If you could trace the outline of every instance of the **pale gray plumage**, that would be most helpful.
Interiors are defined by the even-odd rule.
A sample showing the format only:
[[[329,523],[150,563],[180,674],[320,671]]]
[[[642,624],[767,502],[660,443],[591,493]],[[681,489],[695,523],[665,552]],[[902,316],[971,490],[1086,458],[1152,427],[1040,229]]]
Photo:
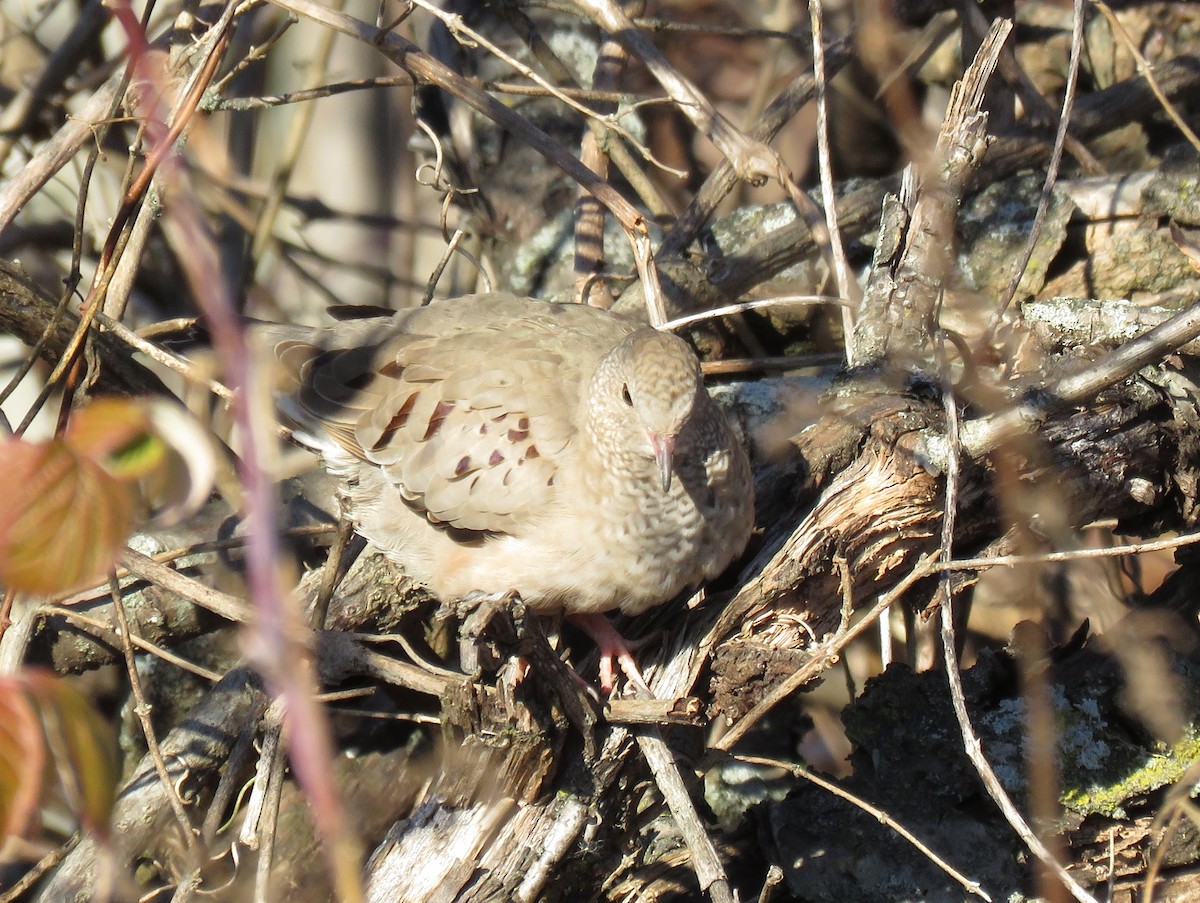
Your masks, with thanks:
[[[347,478],[352,515],[359,533],[399,561],[410,576],[444,599],[516,591],[532,609],[576,614],[608,611],[641,612],[722,571],[745,547],[752,525],[752,485],[746,455],[701,382],[698,361],[684,341],[601,310],[490,293],[443,301],[385,319],[350,321],[322,331],[286,332],[275,351],[299,383],[284,409],[312,437],[331,469]],[[663,462],[672,467],[664,490]]]

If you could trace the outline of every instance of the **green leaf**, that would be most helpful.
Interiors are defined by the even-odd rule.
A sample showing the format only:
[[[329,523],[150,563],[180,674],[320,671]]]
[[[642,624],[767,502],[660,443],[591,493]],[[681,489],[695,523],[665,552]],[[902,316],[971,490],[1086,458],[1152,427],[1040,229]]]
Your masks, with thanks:
[[[166,445],[154,431],[144,406],[136,401],[122,398],[100,397],[74,413],[63,438],[67,445],[81,456],[90,459],[118,479],[132,481],[145,477],[162,466],[167,452]]]

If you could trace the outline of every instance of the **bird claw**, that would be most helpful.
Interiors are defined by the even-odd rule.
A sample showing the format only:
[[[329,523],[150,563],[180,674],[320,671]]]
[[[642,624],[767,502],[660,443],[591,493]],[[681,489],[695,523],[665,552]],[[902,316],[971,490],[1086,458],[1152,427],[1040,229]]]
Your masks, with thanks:
[[[627,679],[640,693],[649,698],[653,698],[653,694],[633,659],[628,653],[606,654],[602,652],[600,657],[599,674],[601,691],[607,696],[611,696],[615,687],[615,671],[613,665],[614,659]]]
[[[601,691],[606,695],[611,695],[615,686],[615,675],[614,660],[626,678],[641,694],[653,699],[653,694],[643,677],[631,653],[629,645],[603,614],[595,613],[569,615],[569,620],[592,638],[599,650],[599,678]]]

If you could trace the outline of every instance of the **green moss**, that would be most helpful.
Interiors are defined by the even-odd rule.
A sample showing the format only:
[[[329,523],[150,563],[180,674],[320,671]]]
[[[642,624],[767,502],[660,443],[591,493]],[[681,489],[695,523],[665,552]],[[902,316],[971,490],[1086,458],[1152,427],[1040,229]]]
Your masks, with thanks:
[[[1181,779],[1190,765],[1200,758],[1200,739],[1193,726],[1189,724],[1185,738],[1161,753],[1140,757],[1140,761],[1119,762],[1115,759],[1131,759],[1128,755],[1113,756],[1098,775],[1094,770],[1077,768],[1077,763],[1064,762],[1064,790],[1062,801],[1066,807],[1082,815],[1097,813],[1117,818],[1124,817],[1123,804],[1158,790]]]

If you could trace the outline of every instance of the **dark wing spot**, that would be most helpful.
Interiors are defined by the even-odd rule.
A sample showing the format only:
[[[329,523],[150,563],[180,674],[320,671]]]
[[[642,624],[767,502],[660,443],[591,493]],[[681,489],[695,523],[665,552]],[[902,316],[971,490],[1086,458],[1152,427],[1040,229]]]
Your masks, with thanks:
[[[454,409],[453,402],[439,401],[431,417],[423,439],[428,440],[434,436],[440,429],[446,419]]]
[[[499,450],[494,450],[489,457],[489,466],[494,467],[506,460]]]
[[[469,456],[465,456],[457,463],[455,470],[455,476],[461,476],[468,472],[471,468],[471,459]]]
[[[381,433],[379,438],[372,446],[372,451],[377,451],[388,445],[394,433],[403,428],[406,424],[416,401],[416,394],[414,391],[403,403],[389,422],[387,426]]]
[[[517,428],[522,431],[528,431],[530,425],[528,416],[522,416],[518,422]]]
[[[532,460],[540,457],[540,453],[535,445],[530,445],[522,457],[522,460]]]
[[[515,443],[521,442],[528,438],[529,434],[528,430],[516,430],[510,429],[507,433],[507,437],[510,442]]]
[[[404,366],[394,359],[385,363],[378,368],[378,374],[384,377],[396,379],[400,378],[404,370]]]

